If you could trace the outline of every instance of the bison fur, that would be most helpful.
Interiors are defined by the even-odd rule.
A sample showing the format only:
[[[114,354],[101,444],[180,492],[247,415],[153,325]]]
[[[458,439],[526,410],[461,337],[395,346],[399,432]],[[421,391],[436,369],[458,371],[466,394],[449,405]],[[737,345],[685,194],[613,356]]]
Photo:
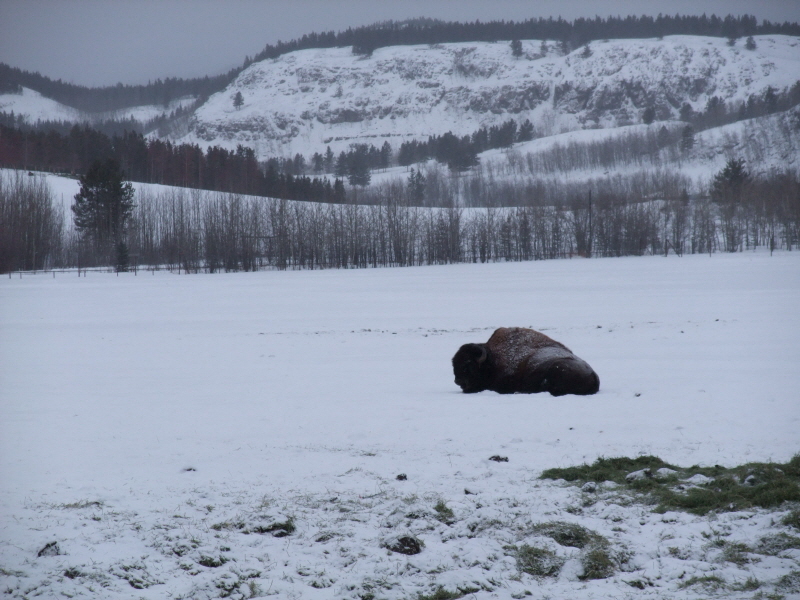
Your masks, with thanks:
[[[596,394],[599,389],[599,377],[588,363],[575,355],[566,346],[535,330],[524,328],[498,328],[486,343],[474,343],[462,345],[452,359],[456,384],[467,394],[488,390],[503,394],[548,392],[556,397],[567,394],[585,395]]]

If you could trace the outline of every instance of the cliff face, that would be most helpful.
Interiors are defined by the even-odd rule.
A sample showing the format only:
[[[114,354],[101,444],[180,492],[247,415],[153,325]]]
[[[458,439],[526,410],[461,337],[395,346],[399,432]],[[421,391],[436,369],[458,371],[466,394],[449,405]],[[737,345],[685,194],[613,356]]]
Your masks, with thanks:
[[[756,50],[746,50],[743,39],[730,47],[725,39],[675,35],[663,39],[599,41],[563,56],[554,42],[522,41],[523,56],[513,57],[509,42],[451,44],[381,48],[368,57],[354,55],[349,47],[300,51],[250,65],[226,90],[214,95],[194,113],[187,132],[174,140],[229,147],[242,144],[254,147],[260,156],[322,152],[328,144],[337,152],[358,141],[380,145],[387,139],[395,148],[404,140],[452,131],[460,135],[513,118],[520,122],[529,118],[543,135],[584,128],[621,126],[641,122],[644,109],[653,107],[656,120],[677,119],[681,105],[688,103],[696,110],[703,110],[709,97],[717,96],[726,102],[740,101],[767,89],[784,90],[800,78],[800,38],[773,35],[756,37]],[[233,98],[240,92],[244,103],[235,108]]]

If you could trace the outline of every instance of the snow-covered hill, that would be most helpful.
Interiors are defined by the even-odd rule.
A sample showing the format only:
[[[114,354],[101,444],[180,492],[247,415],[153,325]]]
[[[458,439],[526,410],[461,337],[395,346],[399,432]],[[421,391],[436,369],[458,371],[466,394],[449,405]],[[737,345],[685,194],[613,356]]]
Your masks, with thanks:
[[[76,123],[91,122],[109,119],[126,120],[131,118],[143,123],[164,115],[168,115],[179,107],[190,106],[194,99],[189,97],[176,100],[167,106],[159,105],[142,105],[114,111],[100,112],[89,112],[76,109],[44,96],[35,90],[23,87],[20,93],[12,93],[0,94],[0,112],[12,113],[16,116],[23,116],[27,122],[34,124],[38,121],[60,121]]]
[[[253,147],[261,157],[323,151],[328,144],[336,152],[357,141],[380,145],[387,139],[396,149],[402,141],[450,131],[463,135],[487,125],[498,124],[510,118],[531,119],[539,133],[546,135],[585,128],[622,126],[641,122],[644,108],[654,106],[657,120],[676,118],[683,102],[701,111],[710,97],[717,96],[726,102],[742,101],[752,94],[762,94],[769,85],[780,92],[800,80],[800,38],[770,34],[756,37],[756,50],[747,50],[741,41],[731,47],[725,39],[693,36],[671,36],[661,39],[599,41],[563,56],[555,42],[522,41],[523,55],[515,58],[508,42],[400,46],[377,49],[370,57],[354,55],[350,48],[303,50],[252,64],[225,90],[216,94],[197,110],[186,133],[175,140],[234,148],[238,143]],[[234,108],[233,97],[240,91],[244,104]]]

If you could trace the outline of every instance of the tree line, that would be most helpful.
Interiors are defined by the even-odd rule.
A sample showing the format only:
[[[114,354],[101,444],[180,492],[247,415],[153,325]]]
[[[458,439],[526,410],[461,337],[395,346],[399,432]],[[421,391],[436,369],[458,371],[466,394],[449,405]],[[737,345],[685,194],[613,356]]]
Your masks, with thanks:
[[[573,188],[568,200],[551,204],[541,202],[515,207],[464,208],[454,205],[440,209],[415,206],[413,173],[407,182],[394,180],[383,185],[382,202],[374,204],[328,204],[190,190],[140,191],[132,198],[128,218],[103,238],[87,232],[107,221],[86,210],[83,223],[78,220],[80,209],[73,209],[74,220],[66,216],[40,178],[19,174],[0,178],[0,271],[100,266],[154,265],[184,272],[278,269],[355,268],[584,257],[701,253],[744,251],[758,247],[796,249],[800,243],[800,180],[796,173],[775,173],[759,179],[751,175],[743,162],[733,159],[713,179],[709,197],[690,198],[685,191],[672,199],[634,200],[599,189],[593,194]],[[118,241],[124,241],[124,254],[119,256]]]
[[[114,159],[122,166],[127,178],[132,181],[237,193],[327,202],[345,202],[345,191],[343,181],[278,172],[273,164],[262,168],[252,149],[239,145],[235,151],[215,146],[205,150],[193,144],[174,144],[156,139],[147,139],[139,133],[129,131],[110,137],[86,125],[74,125],[66,136],[53,131],[21,130],[0,125],[0,165],[16,169],[35,170],[72,174],[84,173],[98,160]]]
[[[430,135],[426,141],[412,140],[402,143],[398,152],[398,164],[403,166],[434,159],[455,171],[465,171],[479,164],[478,154],[490,149],[509,148],[515,143],[534,139],[534,128],[529,119],[519,125],[512,118],[499,125],[481,128],[469,135],[460,137],[449,131],[441,135]]]
[[[496,21],[463,23],[424,19],[395,22],[389,21],[340,31],[313,32],[291,41],[268,45],[253,57],[245,57],[242,66],[216,76],[190,79],[174,78],[159,79],[144,85],[118,85],[94,88],[67,83],[0,63],[0,93],[12,92],[24,86],[69,106],[91,112],[107,112],[140,105],[169,105],[172,101],[188,96],[204,99],[223,89],[254,62],[277,57],[290,52],[313,48],[352,47],[356,54],[369,54],[378,48],[386,46],[529,39],[556,40],[567,50],[575,49],[593,40],[608,39],[661,37],[668,35],[699,35],[734,39],[745,36],[768,34],[800,35],[800,23],[775,23],[765,20],[759,23],[754,16],[679,15],[578,18],[571,22],[563,19],[542,18],[519,21]]]

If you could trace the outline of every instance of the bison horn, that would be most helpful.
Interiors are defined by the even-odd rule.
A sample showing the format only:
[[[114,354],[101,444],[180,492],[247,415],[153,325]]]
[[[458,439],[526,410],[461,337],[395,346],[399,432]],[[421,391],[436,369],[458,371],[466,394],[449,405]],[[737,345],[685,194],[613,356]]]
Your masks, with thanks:
[[[481,352],[481,356],[477,359],[477,363],[479,367],[482,363],[486,360],[487,356],[487,351],[485,347],[486,346],[480,346]]]

